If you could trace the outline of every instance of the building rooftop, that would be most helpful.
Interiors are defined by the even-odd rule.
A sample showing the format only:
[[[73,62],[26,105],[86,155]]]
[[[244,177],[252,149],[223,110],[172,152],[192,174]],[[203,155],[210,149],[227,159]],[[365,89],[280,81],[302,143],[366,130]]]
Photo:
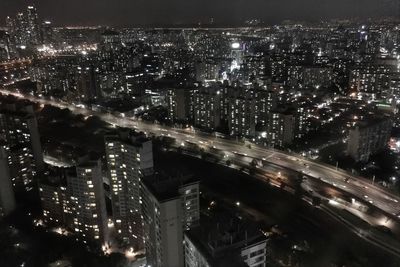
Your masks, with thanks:
[[[390,119],[388,116],[379,115],[373,116],[368,116],[359,121],[357,121],[354,127],[357,127],[361,129],[373,126],[386,122]]]
[[[145,135],[141,132],[136,132],[132,130],[123,128],[119,128],[118,130],[109,134],[108,134],[104,137],[106,141],[122,141],[131,145],[137,146],[141,146],[144,143],[150,141],[150,139]]]
[[[67,173],[73,173],[75,172],[74,167],[63,168],[61,167],[51,167],[42,175],[38,178],[39,180],[39,184],[47,185],[52,186],[66,186],[66,177]]]
[[[185,232],[185,234],[202,253],[202,254],[212,266],[247,266],[241,257],[241,250],[246,247],[266,240],[266,238],[259,229],[256,224],[243,218],[240,218],[226,211],[213,210],[206,216],[202,216],[200,220],[200,226],[193,228],[189,231]]]
[[[200,182],[191,176],[187,176],[173,177],[163,174],[159,173],[152,174],[154,175],[144,177],[142,180],[145,185],[158,200],[158,201],[163,202],[180,197],[179,190],[181,188],[193,184]]]

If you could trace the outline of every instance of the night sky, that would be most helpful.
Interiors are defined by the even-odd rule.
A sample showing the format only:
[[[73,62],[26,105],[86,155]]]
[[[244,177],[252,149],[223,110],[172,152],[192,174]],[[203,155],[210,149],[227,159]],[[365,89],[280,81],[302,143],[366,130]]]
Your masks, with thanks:
[[[318,20],[322,18],[369,17],[392,15],[397,11],[397,0],[36,0],[41,18],[51,20],[58,25],[90,25],[105,24],[117,26],[144,25],[187,24],[200,21],[205,22],[211,18],[215,19],[216,24],[227,25],[235,25],[249,18],[260,18],[269,23],[276,23],[286,19],[301,20]],[[5,16],[14,14],[32,2],[24,0],[0,0],[0,24],[4,24]]]

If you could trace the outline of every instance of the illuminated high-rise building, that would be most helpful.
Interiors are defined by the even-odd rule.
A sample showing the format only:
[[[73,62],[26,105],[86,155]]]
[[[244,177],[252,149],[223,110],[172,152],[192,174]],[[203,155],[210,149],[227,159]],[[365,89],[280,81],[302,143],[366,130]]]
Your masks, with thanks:
[[[70,200],[73,224],[73,230],[76,235],[78,240],[86,244],[93,244],[100,245],[109,240],[108,227],[107,222],[108,222],[106,210],[105,195],[104,191],[100,160],[90,160],[76,166],[76,175],[71,175],[67,174],[67,188]]]
[[[179,187],[178,191],[181,198],[182,205],[183,223],[184,230],[188,230],[198,225],[200,220],[200,185],[199,181],[194,180],[194,181],[183,183]]]
[[[263,128],[265,128],[267,124],[268,120],[268,116],[270,112],[276,108],[278,104],[278,92],[275,90],[270,89],[270,91],[267,87],[263,87],[262,89],[255,90],[255,98],[256,102],[255,109],[255,120],[257,124]]]
[[[386,92],[390,86],[390,80],[391,74],[397,75],[396,71],[393,66],[386,64],[359,64],[353,68],[350,74],[349,86],[353,92],[357,92],[358,96],[366,100],[377,100],[381,99],[386,96]]]
[[[41,35],[40,28],[39,19],[36,7],[34,6],[29,6],[27,7],[26,16],[26,30],[28,35],[29,43],[29,44],[33,45],[37,45],[41,43]]]
[[[198,226],[200,218],[200,197],[199,181],[190,176],[174,177],[165,176],[160,174],[145,177],[141,181],[141,187],[142,207],[144,227],[144,237],[147,265],[156,267],[169,266],[173,267],[184,266],[183,261],[183,232],[192,228]]]
[[[232,62],[231,67],[231,71],[233,71],[241,68],[242,63],[243,65],[244,55],[244,45],[239,42],[236,42],[236,41],[231,44],[231,56]]]
[[[96,73],[94,67],[89,65],[85,65],[87,66],[79,66],[77,69],[76,77],[77,83],[77,89],[79,98],[84,101],[92,101],[99,98],[100,97],[100,93],[98,90],[96,75]]]
[[[68,169],[52,169],[47,173],[40,178],[38,182],[39,192],[41,203],[43,215],[43,221],[48,225],[53,225],[71,227],[72,218],[70,200],[67,189],[66,176]]]
[[[173,89],[169,89],[167,94],[167,98],[168,118],[170,122],[187,122],[192,120],[193,114],[193,107],[192,103],[193,95],[194,90],[189,88],[177,88]]]
[[[28,36],[26,33],[26,29],[27,27],[25,17],[23,13],[19,12],[16,16],[14,21],[13,26],[11,33],[12,33],[14,37],[15,43],[19,48],[25,48],[28,44]]]
[[[0,60],[3,61],[11,59],[11,58],[13,55],[13,49],[11,43],[10,37],[8,33],[6,32],[0,32]]]
[[[20,12],[17,13],[14,19],[8,16],[6,22],[8,31],[12,37],[12,39],[16,46],[21,49],[25,49],[28,47],[37,45],[41,43],[42,41],[39,19],[36,7],[32,5],[27,7],[26,13]]]
[[[15,208],[16,204],[15,205],[15,200],[14,193],[11,181],[10,171],[8,165],[8,157],[7,152],[3,145],[0,145],[0,218],[7,215],[12,212]]]
[[[140,183],[142,177],[153,173],[153,161],[152,142],[143,135],[134,133],[129,131],[121,131],[118,135],[105,137],[106,156],[107,160],[110,181],[112,206],[114,223],[117,235],[122,242],[131,246],[135,249],[143,249],[143,224],[141,216]]]
[[[41,30],[43,42],[45,44],[50,44],[54,42],[54,32],[53,27],[51,21],[44,21],[42,24]]]
[[[8,154],[8,163],[10,170],[11,178],[13,186],[17,189],[21,189],[30,190],[33,184],[33,180],[36,174],[36,168],[34,162],[32,150],[31,151],[30,147],[23,144],[20,145],[12,146],[13,147],[5,146]]]
[[[255,134],[255,104],[254,91],[241,88],[231,88],[228,92],[229,102],[230,102],[229,111],[228,122],[230,134],[233,136],[249,137],[253,137]]]
[[[221,68],[221,64],[216,60],[210,59],[205,60],[207,61],[197,62],[195,66],[195,71],[196,81],[203,82],[212,81],[216,81],[219,77]]]
[[[174,186],[171,187],[168,181],[164,181],[158,177],[148,177],[142,180],[142,199],[144,223],[144,238],[147,264],[154,267],[158,267],[169,266],[173,267],[184,266],[183,260],[183,234],[184,220],[182,200],[178,191],[178,187]]]
[[[221,92],[219,88],[207,87],[202,87],[194,91],[193,96],[194,124],[199,127],[205,129],[213,131],[219,127],[221,123]]]
[[[284,146],[289,145],[293,142],[295,134],[295,117],[293,113],[289,111],[272,111],[269,115],[267,131],[267,141],[269,145],[275,147],[275,146],[280,147]]]
[[[0,139],[5,142],[8,155],[8,162],[13,185],[16,187],[21,187],[29,188],[35,174],[44,170],[44,166],[43,155],[38,128],[37,121],[31,106],[18,109],[12,105],[0,111]]]

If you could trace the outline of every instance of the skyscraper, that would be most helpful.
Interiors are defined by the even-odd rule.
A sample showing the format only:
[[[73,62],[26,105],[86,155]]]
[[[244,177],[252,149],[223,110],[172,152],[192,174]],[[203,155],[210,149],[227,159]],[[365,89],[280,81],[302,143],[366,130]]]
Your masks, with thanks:
[[[50,168],[49,172],[41,176],[38,182],[39,192],[43,214],[43,220],[46,224],[51,225],[66,226],[70,226],[72,221],[70,201],[70,196],[68,195],[66,179],[66,174],[68,170],[60,168],[55,168],[54,170]]]
[[[17,13],[14,19],[10,17],[7,17],[6,24],[9,32],[15,45],[19,48],[24,49],[28,47],[37,45],[41,43],[41,33],[39,19],[36,7],[32,5],[27,7],[26,13],[20,12]]]
[[[43,43],[48,45],[54,42],[54,32],[53,27],[51,21],[44,21],[42,24],[41,31],[42,35]]]
[[[221,120],[221,92],[219,88],[207,87],[202,87],[195,91],[194,90],[193,99],[194,121],[195,125],[201,128],[209,130],[216,130],[220,126]]]
[[[190,229],[198,224],[200,218],[199,187],[199,182],[190,176],[173,178],[159,174],[152,176],[148,176],[141,180],[142,198],[142,207],[144,222],[144,236],[147,264],[154,267],[168,266],[173,267],[183,266],[183,232]]]
[[[233,42],[231,45],[231,60],[232,58],[231,71],[233,71],[239,69],[240,69],[242,62],[243,64],[244,50],[244,45],[238,42]]]
[[[101,169],[100,160],[91,160],[80,164],[76,168],[76,175],[67,175],[67,184],[68,192],[70,195],[70,202],[72,210],[74,232],[77,236],[77,239],[86,244],[93,244],[100,245],[108,241],[109,237],[108,232],[105,198]]]
[[[178,88],[174,89],[169,89],[167,95],[168,119],[172,122],[189,122],[192,118],[193,105],[192,101],[194,89],[188,88]]]
[[[37,45],[41,43],[41,35],[40,28],[39,19],[36,7],[32,5],[27,7],[26,16],[26,29],[28,36],[29,44],[33,45]]]
[[[26,106],[18,109],[15,105],[11,105],[0,111],[0,140],[4,140],[8,154],[10,173],[14,186],[28,186],[37,172],[41,172],[44,168],[43,154],[40,139],[36,118],[34,114],[32,106]]]
[[[229,108],[228,121],[230,134],[233,136],[250,137],[254,137],[255,133],[255,106],[254,91],[241,88],[229,88],[228,94],[229,100]]]
[[[105,137],[106,155],[110,180],[113,215],[117,235],[122,242],[130,245],[136,249],[143,249],[143,229],[141,215],[140,184],[142,177],[153,173],[153,161],[152,142],[143,135],[128,131],[121,130],[119,134]]]
[[[7,215],[14,210],[16,205],[15,203],[15,199],[11,181],[10,173],[8,165],[8,156],[6,150],[4,146],[0,145],[0,218]]]
[[[156,188],[150,183],[142,185],[143,191],[143,205],[144,231],[146,254],[147,264],[154,267],[161,267],[165,266],[174,267],[178,267],[183,266],[183,245],[182,247],[183,238],[182,217],[183,219],[181,198],[177,192],[164,191],[160,191],[160,187]]]
[[[272,111],[269,115],[267,131],[267,141],[269,145],[275,147],[275,146],[282,147],[288,145],[292,143],[294,139],[295,127],[295,117],[292,112],[286,110],[284,111]]]
[[[16,15],[11,32],[14,37],[15,43],[19,48],[26,48],[29,42],[28,37],[26,33],[26,29],[27,27],[25,18],[24,13],[20,12]]]
[[[100,97],[100,93],[98,89],[96,78],[96,73],[94,67],[89,65],[83,65],[85,66],[78,67],[77,78],[76,76],[77,82],[77,89],[79,93],[79,96],[85,101],[92,101]]]
[[[179,186],[179,193],[181,197],[182,204],[183,218],[183,226],[185,231],[199,224],[200,216],[200,185],[199,181],[195,181]]]

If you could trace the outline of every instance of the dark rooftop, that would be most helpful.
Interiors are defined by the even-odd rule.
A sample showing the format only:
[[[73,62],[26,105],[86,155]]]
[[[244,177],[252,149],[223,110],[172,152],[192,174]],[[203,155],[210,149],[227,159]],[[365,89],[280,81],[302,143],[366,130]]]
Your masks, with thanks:
[[[199,181],[195,179],[191,176],[187,176],[173,177],[163,174],[159,173],[155,173],[154,175],[144,177],[142,180],[145,185],[158,200],[158,201],[163,202],[179,197],[179,188],[195,183],[199,183]]]

